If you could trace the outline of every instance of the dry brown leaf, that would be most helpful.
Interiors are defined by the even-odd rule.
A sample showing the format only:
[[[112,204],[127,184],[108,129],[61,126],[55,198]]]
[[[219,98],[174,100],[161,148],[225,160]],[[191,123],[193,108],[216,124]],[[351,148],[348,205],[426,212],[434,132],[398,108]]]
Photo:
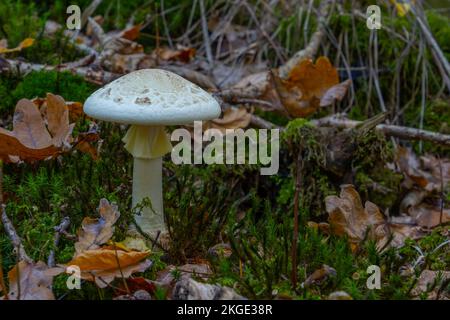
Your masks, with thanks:
[[[47,130],[43,119],[36,105],[26,99],[22,99],[17,104],[13,120],[13,130],[9,131],[0,127],[0,158],[6,162],[16,162],[15,159],[19,158],[24,161],[30,161],[41,160],[55,156],[59,153],[59,149],[52,144],[52,138]]]
[[[305,288],[309,287],[313,284],[317,284],[322,282],[328,278],[330,277],[334,277],[337,275],[337,271],[333,268],[325,264],[322,267],[316,270],[302,283],[302,287]]]
[[[30,148],[39,149],[47,147],[52,145],[52,138],[47,130],[43,119],[37,107],[29,100],[25,99],[21,99],[16,106],[13,121],[13,134],[22,144]]]
[[[98,153],[96,148],[92,146],[89,142],[85,141],[80,141],[82,142],[77,143],[75,148],[81,152],[90,155],[93,160],[96,161],[99,159]]]
[[[427,300],[434,300],[438,298],[438,294],[439,290],[445,281],[450,280],[450,271],[440,271],[424,270],[419,277],[416,285],[411,292],[413,296],[419,297],[422,294],[427,293]],[[439,298],[441,300],[446,300],[450,299],[450,295],[446,291],[444,287]]]
[[[69,124],[69,110],[63,98],[59,96],[48,93],[46,98],[47,102],[47,126],[48,130],[52,136],[52,144],[57,147],[61,147],[65,145],[70,143],[71,134],[74,126],[74,124]]]
[[[25,38],[17,47],[10,49],[0,45],[0,54],[6,53],[17,52],[22,50],[33,45],[35,40],[32,38]]]
[[[85,117],[88,118],[87,114],[86,116],[83,110],[83,104],[79,102],[77,102],[67,101],[66,104],[69,110],[70,121],[72,121],[74,122],[81,118]]]
[[[152,262],[146,259],[150,252],[124,251],[117,249],[103,249],[89,250],[85,251],[78,255],[66,265],[69,266],[74,265],[79,267],[81,271],[81,278],[86,280],[95,282],[97,286],[101,288],[105,287],[116,278],[122,277],[127,278],[136,272],[143,272],[151,266]]]
[[[335,85],[327,90],[320,100],[320,107],[323,107],[328,106],[334,103],[335,100],[340,101],[343,99],[347,92],[351,84],[351,80],[349,79],[342,82],[340,83]]]
[[[75,244],[76,253],[79,254],[87,250],[99,249],[100,245],[105,243],[112,237],[114,230],[114,225],[120,216],[117,206],[109,203],[106,199],[101,199],[100,204],[98,209],[100,217],[95,219],[87,217],[83,219],[82,225],[78,233],[78,240]]]
[[[59,154],[60,150],[54,146],[50,146],[42,148],[37,149],[33,148],[28,148],[10,132],[0,127],[0,159],[5,162],[11,162],[15,163],[21,160],[30,162],[42,160],[53,157]]]
[[[69,109],[62,97],[52,94],[48,94],[46,99],[37,98],[32,100],[22,99],[17,103],[13,121],[13,130],[10,131],[0,127],[0,159],[6,162],[33,161],[43,160],[55,157],[64,152],[70,151],[72,147],[71,143],[77,144],[87,142],[92,142],[98,140],[98,134],[89,132],[85,134],[81,133],[76,140],[72,138],[72,132],[74,125],[69,123]],[[80,150],[85,150],[95,156],[86,146]]]
[[[327,106],[334,102],[334,100],[341,100],[345,94],[350,84],[349,80],[339,83],[339,79],[337,71],[326,57],[319,57],[315,64],[309,59],[302,60],[292,69],[287,79],[281,79],[275,69],[272,73],[273,84],[283,105],[290,115],[294,117],[305,117],[315,112],[321,106]]]
[[[419,159],[410,148],[399,147],[396,156],[396,163],[400,170],[406,176],[405,186],[408,188],[412,188],[414,184],[429,192],[434,191],[441,191],[442,185],[445,189],[450,180],[450,159],[444,158],[442,160],[430,155],[424,156]]]
[[[418,225],[423,227],[430,228],[434,228],[442,223],[446,223],[450,221],[450,210],[448,209],[442,208],[442,212],[440,207],[429,204],[423,203],[422,204],[409,208],[408,213],[410,216],[414,218]]]
[[[105,271],[118,269],[119,267],[124,268],[136,264],[148,256],[150,252],[128,251],[100,248],[102,249],[87,250],[79,253],[66,265],[75,265],[79,267],[81,271]],[[119,266],[117,261],[117,260],[119,261]]]
[[[124,30],[120,33],[120,37],[131,41],[136,40],[140,35],[140,31],[142,26],[143,25],[139,24],[128,28]]]
[[[21,261],[8,272],[9,283],[9,289],[8,298],[11,300],[54,300],[55,298],[51,289],[53,277],[62,272],[60,268],[50,268],[43,262],[32,263],[24,261]],[[19,285],[20,287],[20,297],[19,294]]]
[[[158,58],[165,61],[180,61],[186,63],[187,63],[193,59],[196,53],[196,49],[193,48],[181,47],[175,50],[168,48],[165,47],[161,48],[156,48],[154,51],[154,55]]]
[[[418,239],[422,235],[419,227],[403,224],[396,224],[388,223],[383,215],[377,206],[368,200],[363,208],[361,199],[353,185],[342,185],[340,196],[329,196],[325,198],[326,210],[329,215],[330,230],[334,234],[340,236],[347,235],[353,250],[357,249],[360,242],[367,238],[376,241],[379,250],[388,246],[399,247],[403,245],[406,238]]]
[[[219,129],[224,135],[227,129],[241,129],[245,128],[250,124],[251,118],[251,114],[244,107],[236,108],[232,107],[225,110],[221,118],[216,119],[209,121],[205,124],[205,130],[210,128]]]

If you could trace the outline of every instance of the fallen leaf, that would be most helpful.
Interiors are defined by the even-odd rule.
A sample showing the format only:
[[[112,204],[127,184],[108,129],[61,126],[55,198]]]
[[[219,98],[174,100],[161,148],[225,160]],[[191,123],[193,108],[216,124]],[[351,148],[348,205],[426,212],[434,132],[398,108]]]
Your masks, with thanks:
[[[81,271],[81,278],[90,281],[95,282],[98,287],[103,288],[105,287],[116,278],[128,278],[134,273],[139,272],[143,272],[151,266],[152,262],[149,260],[145,259],[149,254],[149,252],[139,252],[135,251],[127,252],[121,250],[107,249],[98,249],[94,250],[88,250],[78,255],[65,266],[70,266],[74,265],[79,267]]]
[[[445,158],[439,159],[433,156],[429,155],[418,158],[413,151],[409,148],[398,147],[395,161],[400,171],[405,175],[406,179],[404,183],[406,188],[411,188],[416,185],[429,192],[436,191],[440,192],[443,186],[444,190],[450,181],[450,159]]]
[[[247,111],[245,107],[236,108],[230,107],[224,111],[221,118],[211,120],[204,124],[204,130],[212,128],[220,130],[224,135],[227,129],[241,129],[245,128],[250,124],[251,118],[251,114]]]
[[[398,16],[403,17],[411,10],[411,6],[416,2],[413,0],[402,1],[390,0],[390,1],[395,7],[397,11]]]
[[[52,94],[48,93],[46,98],[47,102],[47,126],[48,130],[52,136],[52,144],[57,147],[61,147],[66,144],[68,145],[70,143],[70,139],[74,124],[69,124],[69,110],[63,98]]]
[[[323,107],[328,106],[334,103],[335,100],[340,101],[343,99],[347,92],[351,84],[351,80],[349,79],[341,83],[335,85],[327,90],[320,100],[320,107]]]
[[[325,264],[322,267],[314,271],[301,285],[302,288],[306,288],[314,284],[318,284],[321,283],[327,279],[331,277],[335,277],[337,275],[337,271],[333,268]]]
[[[81,228],[78,233],[78,240],[75,244],[75,249],[78,255],[79,254],[87,250],[98,249],[101,245],[105,243],[112,237],[114,230],[114,225],[120,216],[117,206],[109,203],[106,199],[101,199],[100,204],[98,209],[100,218],[91,218],[87,217],[83,219]]]
[[[99,249],[87,250],[76,254],[76,256],[66,265],[69,266],[74,265],[79,267],[81,271],[103,271],[118,270],[119,268],[125,268],[136,264],[148,256],[149,252],[132,251],[128,252],[120,250],[108,249],[101,248]]]
[[[131,41],[135,40],[139,37],[141,28],[142,26],[143,25],[139,24],[128,28],[124,30],[120,33],[120,37]]]
[[[409,208],[408,213],[410,216],[414,218],[418,225],[423,227],[430,228],[434,228],[442,223],[446,223],[450,221],[450,210],[442,208],[442,212],[440,207],[430,204],[422,203],[422,204],[415,206]]]
[[[82,142],[77,143],[75,148],[80,151],[84,153],[89,154],[94,161],[95,159],[95,161],[99,159],[98,153],[96,148],[92,146],[89,142],[85,141],[80,141]]]
[[[61,154],[69,151],[79,143],[96,141],[100,137],[94,132],[80,133],[75,140],[72,136],[74,125],[69,123],[69,110],[63,98],[49,93],[45,99],[38,98],[32,100],[22,99],[17,103],[13,119],[13,130],[10,131],[0,127],[0,159],[6,162],[13,162],[26,161],[31,162],[53,158]],[[89,151],[94,158],[95,154],[85,146],[81,150]]]
[[[84,113],[83,108],[83,104],[79,102],[74,102],[68,101],[70,102],[66,102],[67,108],[68,106],[70,119],[72,121],[76,121],[81,118],[85,117],[88,118],[86,114]]]
[[[330,231],[337,236],[348,236],[352,249],[356,250],[361,242],[367,238],[376,241],[378,250],[380,250],[389,246],[396,247],[402,246],[407,238],[417,239],[422,236],[420,228],[406,224],[392,223],[388,223],[384,216],[376,205],[368,200],[363,207],[360,197],[353,185],[342,185],[340,196],[329,196],[325,198],[326,210],[329,215]]]
[[[13,121],[13,130],[9,131],[0,127],[0,158],[6,162],[12,162],[11,157],[18,157],[22,160],[27,161],[41,160],[58,155],[59,149],[52,144],[52,138],[47,130],[43,119],[36,105],[26,99],[22,99],[17,103]]]
[[[32,38],[26,38],[16,47],[11,49],[5,48],[7,47],[0,46],[0,54],[5,53],[17,52],[29,47],[33,45],[35,40]]]
[[[8,272],[9,288],[8,298],[11,300],[54,300],[55,298],[51,289],[53,278],[57,274],[61,273],[61,269],[52,269],[42,262],[33,263],[31,262],[21,261]]]
[[[350,79],[339,84],[339,79],[337,71],[331,64],[327,57],[319,57],[314,65],[313,60],[307,59],[301,60],[291,71],[287,79],[283,79],[279,77],[277,70],[273,70],[272,75],[273,84],[283,105],[290,115],[294,117],[305,117],[315,112],[321,106],[327,106],[334,102],[334,100],[341,100],[344,96],[350,84]]]
[[[440,288],[444,282],[450,279],[450,271],[441,271],[423,270],[419,277],[416,285],[411,292],[413,296],[419,297],[423,294],[426,294],[428,300],[434,300],[438,297],[438,293]],[[438,299],[450,299],[450,295],[446,291],[444,287],[441,294]]]
[[[154,50],[154,54],[158,58],[165,61],[180,61],[186,63],[187,63],[193,59],[196,53],[196,49],[192,48],[182,47],[180,47],[176,50],[164,47],[162,48],[157,48]]]

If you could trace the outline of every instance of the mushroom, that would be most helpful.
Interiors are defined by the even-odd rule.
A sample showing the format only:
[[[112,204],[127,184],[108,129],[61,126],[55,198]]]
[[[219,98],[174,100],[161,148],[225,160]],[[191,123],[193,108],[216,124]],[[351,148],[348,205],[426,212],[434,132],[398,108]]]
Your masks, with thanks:
[[[164,222],[162,182],[162,157],[172,150],[172,146],[165,130],[165,125],[176,125],[189,124],[196,120],[207,120],[217,118],[220,114],[221,110],[217,101],[209,94],[196,85],[171,72],[157,69],[143,69],[125,75],[106,85],[95,92],[87,99],[84,105],[84,112],[92,118],[107,121],[131,125],[123,140],[126,150],[132,154],[134,158],[132,196],[132,202],[133,208],[147,197],[151,200],[152,208],[145,208],[141,213],[135,217],[137,225],[146,233],[154,237],[159,233],[167,230]]]

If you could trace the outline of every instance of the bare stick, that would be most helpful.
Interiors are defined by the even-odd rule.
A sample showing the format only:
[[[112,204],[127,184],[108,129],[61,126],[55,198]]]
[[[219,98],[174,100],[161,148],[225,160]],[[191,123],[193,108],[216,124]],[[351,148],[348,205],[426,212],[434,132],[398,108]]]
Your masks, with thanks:
[[[301,189],[301,182],[302,164],[301,147],[298,151],[296,167],[296,179],[294,199],[294,228],[293,232],[292,255],[292,272],[291,276],[292,286],[295,291],[297,284],[297,247],[298,241],[299,223],[298,218],[299,220],[299,196]]]
[[[15,75],[23,76],[33,71],[49,71],[53,70],[58,71],[69,71],[83,77],[88,81],[101,85],[103,85],[112,81],[119,77],[121,75],[102,70],[97,71],[90,67],[77,67],[71,68],[72,63],[67,63],[66,65],[58,66],[50,66],[39,64],[25,62],[16,60],[12,60],[8,59],[4,60],[0,58],[0,73],[10,72]]]
[[[23,260],[31,263],[32,259],[28,256],[22,244],[22,242],[15,229],[13,225],[9,219],[6,213],[5,205],[1,204],[2,215],[1,218],[5,231],[8,236],[13,244],[13,246],[17,249],[17,253],[19,258],[19,260]]]
[[[388,136],[397,137],[402,139],[413,140],[420,140],[427,141],[448,146],[450,146],[450,135],[443,134],[435,132],[413,128],[394,125],[380,124],[375,127],[375,130],[379,131]],[[337,114],[335,115],[311,121],[313,124],[319,126],[330,126],[342,128],[353,128],[361,124],[363,122],[347,119],[341,114]]]
[[[49,267],[54,267],[55,265],[55,251],[58,246],[61,236],[62,233],[66,231],[70,224],[70,220],[69,217],[64,217],[59,225],[55,227],[54,245],[54,249],[50,251],[48,259],[48,263],[47,263]]]
[[[203,0],[199,0],[201,15],[201,23],[203,35],[205,46],[206,53],[210,68],[212,68],[214,64],[214,60],[212,52],[209,34],[208,30],[208,26],[206,18],[205,6]]]

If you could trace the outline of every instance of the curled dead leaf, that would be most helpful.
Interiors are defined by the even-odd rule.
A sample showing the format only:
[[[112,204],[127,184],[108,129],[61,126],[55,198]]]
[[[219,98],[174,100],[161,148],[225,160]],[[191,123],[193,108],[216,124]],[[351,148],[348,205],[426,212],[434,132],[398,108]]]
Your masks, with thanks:
[[[100,248],[100,245],[104,244],[112,237],[114,230],[114,225],[120,216],[117,206],[109,203],[106,199],[101,199],[100,204],[98,209],[100,217],[95,219],[87,217],[83,219],[81,228],[78,233],[78,240],[75,244],[76,253],[79,254],[87,250],[91,250]]]
[[[450,181],[450,159],[445,158],[443,159],[439,159],[433,156],[429,155],[418,158],[414,152],[409,148],[399,147],[397,150],[396,159],[396,163],[399,169],[406,177],[405,186],[408,188],[412,188],[414,184],[429,192],[434,191],[441,191],[443,186],[444,190]]]
[[[179,46],[176,50],[168,48],[162,47],[164,48],[157,48],[155,49],[153,54],[159,59],[166,61],[180,61],[186,63],[187,63],[193,59],[196,53],[196,49],[195,48],[191,48],[183,47]]]
[[[402,246],[407,238],[417,239],[423,235],[419,227],[406,224],[392,223],[388,223],[384,216],[376,205],[368,200],[363,208],[360,196],[353,185],[342,185],[340,196],[329,196],[325,198],[326,210],[329,215],[330,230],[334,234],[340,236],[348,236],[352,249],[356,250],[359,245],[363,240],[368,239],[375,240],[377,244],[377,248],[381,250],[389,246],[398,247]]]
[[[251,114],[244,107],[236,108],[232,107],[225,110],[221,118],[215,119],[208,121],[204,126],[204,130],[212,128],[220,130],[222,134],[225,134],[227,129],[241,129],[245,128],[250,124],[251,118]]]
[[[80,137],[85,137],[81,133],[77,139],[72,138],[72,132],[74,125],[69,123],[69,110],[63,98],[49,93],[45,99],[34,99],[33,101],[26,99],[22,99],[17,103],[13,119],[13,130],[10,131],[0,127],[0,159],[6,162],[13,162],[26,161],[31,162],[53,158],[72,149],[72,143],[76,143],[81,142]],[[88,134],[92,141],[93,134]]]
[[[9,288],[8,299],[13,300],[54,300],[55,298],[51,289],[53,277],[61,273],[63,271],[59,268],[49,268],[45,263],[40,261],[36,263],[23,261],[21,261],[8,272]]]
[[[149,254],[149,252],[128,251],[124,251],[117,249],[103,249],[89,250],[85,251],[78,255],[67,264],[67,266],[76,266],[80,268],[81,272],[81,278],[90,281],[95,282],[98,287],[103,288],[105,287],[116,278],[128,278],[134,273],[139,272],[143,272],[149,268],[152,264],[151,260],[145,259]]]
[[[313,60],[307,59],[301,60],[291,71],[286,79],[282,79],[278,74],[278,70],[273,70],[272,75],[272,79],[273,85],[284,107],[292,117],[305,117],[315,112],[320,107],[331,105],[336,100],[342,100],[347,91],[350,84],[350,79],[339,84],[339,79],[337,71],[331,64],[327,57],[319,57],[314,65]]]

